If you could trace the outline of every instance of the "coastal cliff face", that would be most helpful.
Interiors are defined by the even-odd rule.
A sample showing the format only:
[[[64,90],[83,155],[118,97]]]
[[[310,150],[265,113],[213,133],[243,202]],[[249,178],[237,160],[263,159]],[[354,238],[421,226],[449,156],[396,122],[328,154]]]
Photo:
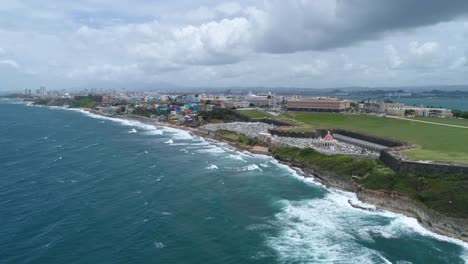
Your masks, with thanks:
[[[299,162],[279,157],[274,157],[289,166],[301,168],[305,173],[304,177],[314,177],[320,179],[322,183],[328,187],[332,187],[348,191],[355,192],[360,201],[374,205],[378,208],[402,214],[407,216],[416,218],[420,224],[430,231],[440,234],[456,238],[468,242],[468,219],[458,218],[454,218],[443,215],[410,198],[410,197],[394,193],[390,193],[382,191],[372,190],[364,188],[352,180],[346,179],[333,173],[319,171]]]
[[[360,189],[357,193],[357,197],[362,201],[383,209],[403,214],[415,218],[425,227],[433,232],[448,236],[457,238],[466,242],[468,242],[468,219],[447,217],[428,208],[422,204],[417,202],[406,196],[367,189]]]

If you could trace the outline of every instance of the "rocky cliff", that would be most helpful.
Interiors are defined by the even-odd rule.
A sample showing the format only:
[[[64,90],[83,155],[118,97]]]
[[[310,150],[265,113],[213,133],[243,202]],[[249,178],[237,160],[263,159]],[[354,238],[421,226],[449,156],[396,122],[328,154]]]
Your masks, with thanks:
[[[329,172],[322,172],[305,165],[299,162],[274,157],[287,165],[301,168],[304,172],[306,177],[313,177],[318,178],[321,182],[328,187],[332,187],[356,193],[360,201],[374,205],[378,208],[402,214],[411,217],[416,218],[419,223],[427,229],[433,232],[462,240],[468,243],[468,219],[458,218],[454,218],[443,215],[429,208],[423,204],[414,200],[407,196],[395,193],[390,193],[382,191],[366,189],[361,186],[354,181]]]

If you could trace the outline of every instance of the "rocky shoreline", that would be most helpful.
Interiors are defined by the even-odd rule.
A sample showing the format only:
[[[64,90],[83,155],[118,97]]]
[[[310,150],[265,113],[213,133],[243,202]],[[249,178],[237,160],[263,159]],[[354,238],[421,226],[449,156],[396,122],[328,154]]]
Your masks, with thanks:
[[[287,160],[282,160],[277,157],[273,157],[283,164],[292,167],[296,167],[302,170],[302,176],[318,179],[322,184],[328,187],[335,188],[356,193],[358,199],[362,202],[376,206],[377,210],[381,209],[405,215],[409,217],[416,218],[419,223],[425,228],[435,233],[446,236],[459,239],[468,243],[468,219],[454,218],[443,215],[408,197],[400,194],[367,189],[351,181],[345,180],[333,174],[320,172],[307,167],[302,164]]]
[[[83,109],[92,113],[109,117],[116,118],[139,121],[146,124],[170,127],[185,130],[198,136],[225,143],[241,151],[249,151],[256,154],[262,154],[271,156],[283,164],[293,168],[299,168],[302,170],[300,174],[304,177],[316,179],[325,186],[342,190],[356,193],[358,199],[362,202],[373,205],[380,209],[402,214],[409,217],[416,218],[419,223],[425,228],[435,233],[458,239],[468,243],[468,219],[454,218],[443,215],[406,196],[398,194],[372,190],[364,188],[356,183],[339,177],[330,173],[325,173],[311,169],[303,164],[288,160],[282,160],[278,157],[276,157],[269,152],[264,150],[259,151],[252,148],[246,148],[235,142],[229,141],[217,136],[200,133],[194,128],[180,126],[167,123],[161,123],[145,117],[135,116],[110,116],[91,109]]]

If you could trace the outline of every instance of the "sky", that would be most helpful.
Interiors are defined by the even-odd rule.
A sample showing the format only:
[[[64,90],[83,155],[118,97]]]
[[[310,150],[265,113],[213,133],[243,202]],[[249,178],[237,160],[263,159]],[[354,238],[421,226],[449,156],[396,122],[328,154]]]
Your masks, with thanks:
[[[288,0],[240,1],[186,0],[99,0],[55,1],[0,0],[0,90],[46,87],[52,89],[81,88],[202,87],[292,87],[317,88],[357,86],[410,86],[468,84],[468,0]]]

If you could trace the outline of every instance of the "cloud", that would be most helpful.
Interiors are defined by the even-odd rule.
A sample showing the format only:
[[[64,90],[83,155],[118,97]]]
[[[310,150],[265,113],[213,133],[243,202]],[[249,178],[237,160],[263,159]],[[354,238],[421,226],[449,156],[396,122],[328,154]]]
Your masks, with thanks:
[[[390,44],[389,44],[385,46],[385,54],[388,60],[388,64],[390,68],[394,69],[399,67],[399,66],[403,64],[403,61],[400,56],[398,52],[394,46]]]
[[[137,64],[129,65],[115,65],[105,64],[103,65],[90,65],[84,68],[80,69],[76,69],[68,73],[67,77],[74,79],[89,79],[94,80],[113,81],[117,81],[122,78],[126,78],[139,76],[141,72]]]
[[[20,67],[18,63],[15,61],[10,59],[6,59],[4,60],[0,60],[0,65],[4,65],[8,66],[12,68],[18,69]]]
[[[224,19],[218,22],[208,22],[199,26],[169,27],[164,27],[157,22],[109,27],[101,29],[94,29],[87,27],[82,27],[76,32],[76,36],[85,48],[91,45],[96,45],[120,47],[123,56],[130,56],[135,59],[146,61],[152,60],[154,64],[159,65],[163,68],[176,68],[187,65],[213,65],[234,63],[240,60],[249,50],[248,45],[251,40],[251,29],[248,20],[244,18],[235,18],[231,19]]]
[[[437,52],[439,47],[438,43],[436,42],[428,42],[421,44],[420,44],[416,41],[414,41],[410,43],[410,52],[415,55],[423,56],[433,54]]]
[[[453,0],[449,4],[436,0],[348,0],[266,0],[262,1],[244,0],[225,2],[210,0],[191,1],[187,0],[174,1],[162,0],[157,2],[145,0],[99,1],[86,0],[70,2],[45,0],[40,3],[19,0],[0,6],[0,36],[1,42],[0,59],[3,71],[20,71],[33,74],[44,83],[74,84],[84,80],[91,84],[93,80],[105,82],[150,82],[156,80],[186,85],[203,85],[207,84],[247,86],[253,84],[266,86],[295,85],[311,87],[337,85],[373,85],[380,83],[387,85],[406,80],[423,82],[430,79],[417,77],[420,75],[439,75],[451,80],[465,80],[461,73],[466,67],[466,43],[468,0]]]
[[[458,58],[450,65],[450,69],[458,69],[464,67],[466,67],[468,64],[468,59],[464,56]]]
[[[352,45],[357,42],[379,38],[391,31],[401,30],[430,25],[450,20],[468,13],[468,1],[462,0],[453,0],[450,4],[437,0],[429,0],[422,2],[418,0],[388,0],[382,1],[366,0],[350,1],[328,0],[293,0],[289,1],[275,0],[267,0],[265,10],[257,17],[261,19],[257,47],[260,51],[276,53],[285,53],[309,50],[325,50]]]
[[[296,77],[303,77],[312,75],[313,76],[318,76],[323,74],[325,70],[329,67],[329,64],[325,61],[318,59],[312,62],[314,63],[307,64],[303,64],[293,67],[293,75]]]

